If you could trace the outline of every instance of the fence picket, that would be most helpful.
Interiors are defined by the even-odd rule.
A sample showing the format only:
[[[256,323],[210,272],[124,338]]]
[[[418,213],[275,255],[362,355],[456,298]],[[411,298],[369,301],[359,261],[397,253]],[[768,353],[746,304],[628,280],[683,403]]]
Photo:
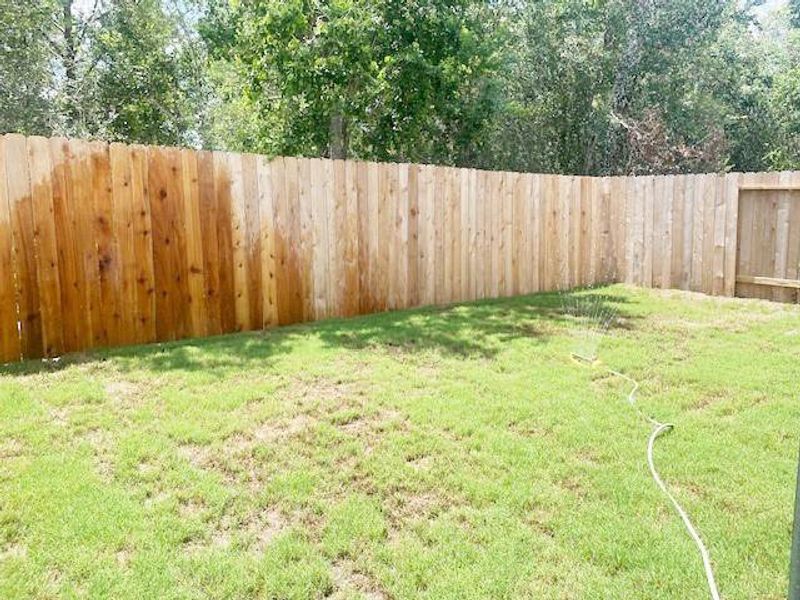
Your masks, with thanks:
[[[794,291],[774,290],[769,281],[798,277],[800,210],[795,208],[797,193],[780,189],[797,185],[800,173],[617,177],[602,178],[493,172],[437,166],[282,158],[83,141],[0,135],[0,361],[49,356],[91,348],[210,335],[323,318],[556,289],[621,280],[640,285],[689,289],[717,295],[746,295],[786,301],[797,299]],[[737,273],[747,273],[750,281],[736,285]]]

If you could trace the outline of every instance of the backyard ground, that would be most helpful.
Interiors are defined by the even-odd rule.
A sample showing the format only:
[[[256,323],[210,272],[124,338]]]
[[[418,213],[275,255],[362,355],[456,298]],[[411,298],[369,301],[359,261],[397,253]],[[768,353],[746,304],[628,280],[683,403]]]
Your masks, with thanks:
[[[576,343],[559,294],[548,294],[437,309],[424,309],[233,336],[75,356],[47,365],[32,363],[0,368],[0,598],[706,598],[705,581],[696,548],[648,474],[645,452],[649,430],[625,401],[629,385],[597,366],[586,366],[569,358]],[[677,292],[651,292],[617,286],[591,291],[621,315],[599,349],[602,363],[640,379],[642,410],[676,426],[655,448],[659,469],[707,541],[724,598],[780,598],[786,595],[791,512],[800,425],[800,307],[753,301],[721,300]]]

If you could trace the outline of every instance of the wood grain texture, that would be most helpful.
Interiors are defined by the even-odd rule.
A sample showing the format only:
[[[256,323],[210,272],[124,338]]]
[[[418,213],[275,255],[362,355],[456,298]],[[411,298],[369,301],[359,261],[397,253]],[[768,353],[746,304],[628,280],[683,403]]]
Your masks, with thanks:
[[[113,199],[111,228],[115,236],[119,260],[118,265],[118,285],[117,293],[120,310],[119,330],[117,334],[117,344],[131,344],[137,342],[136,325],[136,306],[137,302],[135,250],[134,209],[131,160],[129,147],[123,144],[114,143],[109,146],[111,173],[111,186]]]
[[[261,272],[260,289],[262,316],[261,327],[266,328],[276,326],[278,322],[277,300],[276,251],[276,234],[274,210],[274,198],[275,194],[272,165],[266,157],[258,156],[256,165],[258,182],[259,230],[261,261],[259,267]]]
[[[64,352],[63,315],[61,300],[61,287],[58,263],[58,253],[55,216],[53,170],[48,139],[41,137],[28,137],[27,142],[28,161],[30,177],[31,203],[34,229],[33,233],[41,315],[43,352],[46,357],[58,356]]]
[[[327,318],[620,281],[640,285],[797,302],[800,268],[800,172],[597,178],[496,172],[412,164],[385,164],[260,156],[13,135],[0,135],[0,361],[35,358],[100,347],[205,336]]]
[[[16,295],[16,270],[14,262],[13,231],[6,173],[6,148],[7,138],[0,136],[0,362],[18,361],[23,356],[20,336],[18,307]]]
[[[40,305],[39,285],[34,234],[35,230],[30,182],[30,176],[25,138],[21,135],[11,134],[5,137],[5,160],[6,186],[11,223],[14,263],[16,295],[23,356],[27,358],[38,358],[45,356]],[[91,241],[94,237],[90,235],[86,238]]]

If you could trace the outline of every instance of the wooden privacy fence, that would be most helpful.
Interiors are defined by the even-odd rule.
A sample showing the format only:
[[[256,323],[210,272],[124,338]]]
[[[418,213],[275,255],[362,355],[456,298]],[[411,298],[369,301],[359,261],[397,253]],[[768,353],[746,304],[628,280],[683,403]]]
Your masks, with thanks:
[[[0,137],[0,362],[40,357],[93,348],[204,336],[326,318],[619,281],[648,286],[690,289],[718,295],[771,295],[776,281],[783,281],[776,299],[796,280],[800,249],[800,211],[791,209],[792,187],[800,184],[797,173],[600,178],[496,172],[433,166],[289,158],[270,159],[255,155],[8,135]],[[766,193],[769,210],[762,210],[755,199],[744,203],[740,220],[740,190],[745,185],[751,195]],[[757,241],[739,249],[738,238]],[[746,265],[746,273],[737,274],[737,263]]]

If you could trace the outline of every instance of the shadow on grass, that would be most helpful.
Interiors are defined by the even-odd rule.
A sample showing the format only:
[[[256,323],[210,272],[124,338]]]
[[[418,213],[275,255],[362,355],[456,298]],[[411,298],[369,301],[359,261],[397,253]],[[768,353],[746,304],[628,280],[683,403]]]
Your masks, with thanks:
[[[577,295],[591,295],[596,306],[606,307],[617,315],[612,328],[631,328],[631,316],[623,308],[630,300],[623,295],[605,293],[601,287],[567,292],[555,292],[458,304],[442,307],[428,307],[287,326],[270,330],[121,348],[107,349],[69,355],[53,360],[23,362],[0,367],[0,375],[21,375],[57,371],[76,364],[102,362],[113,359],[118,369],[143,368],[156,372],[177,370],[202,371],[222,377],[228,370],[256,364],[263,367],[280,355],[290,352],[300,340],[316,337],[328,347],[354,349],[374,348],[378,350],[408,353],[433,351],[452,356],[492,358],[511,340],[528,337],[544,344],[549,336],[565,327],[569,319],[565,309]]]

